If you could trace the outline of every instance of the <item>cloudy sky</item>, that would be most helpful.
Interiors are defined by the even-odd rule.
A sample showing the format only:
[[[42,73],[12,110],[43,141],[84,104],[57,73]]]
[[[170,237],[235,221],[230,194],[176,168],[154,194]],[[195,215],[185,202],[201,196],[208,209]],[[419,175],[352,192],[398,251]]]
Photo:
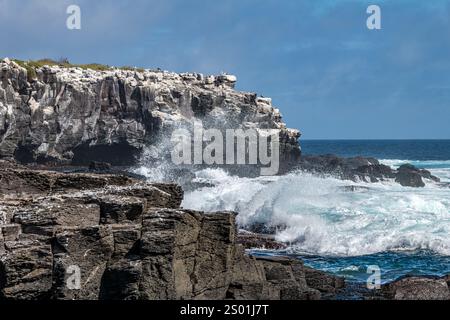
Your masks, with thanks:
[[[238,89],[256,92],[264,96],[273,98],[274,105],[280,108],[288,125],[300,129],[304,139],[361,139],[450,138],[450,0],[259,0],[162,0],[158,1],[84,0],[0,0],[0,55],[22,59],[56,58],[67,57],[73,63],[96,62],[120,66],[127,65],[162,69],[181,72],[188,71],[216,74],[224,71],[238,76]],[[68,30],[66,26],[66,8],[72,4],[80,5],[82,15],[82,30]],[[368,30],[366,26],[367,8],[371,4],[378,4],[382,11],[382,30]]]

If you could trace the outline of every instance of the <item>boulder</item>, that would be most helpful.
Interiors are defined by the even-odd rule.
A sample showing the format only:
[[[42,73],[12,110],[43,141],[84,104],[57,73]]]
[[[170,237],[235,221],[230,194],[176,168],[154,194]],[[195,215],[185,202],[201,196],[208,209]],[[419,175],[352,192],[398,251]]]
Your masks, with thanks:
[[[413,166],[411,165],[405,164],[400,167],[397,171],[396,180],[396,182],[400,183],[402,186],[415,187],[424,187],[425,183],[423,182],[422,177],[419,170]]]
[[[337,293],[337,291],[343,289],[345,286],[345,280],[341,277],[337,277],[327,273],[307,267],[304,268],[305,274],[306,282],[308,286],[319,291],[324,294],[331,294],[333,295]]]
[[[418,277],[405,277],[386,285],[384,285],[382,289],[385,295],[388,299],[401,300],[450,300],[450,293],[449,288],[445,279]]]
[[[305,269],[302,262],[299,260],[286,257],[258,257],[257,259],[262,263],[264,268],[266,281],[267,281],[279,291],[281,301],[282,300],[318,300],[322,297],[318,290],[309,287],[306,281],[305,273]]]
[[[435,182],[440,182],[439,178],[433,175],[428,171],[423,169],[419,169],[409,164],[402,165],[396,171],[388,166],[381,164],[374,158],[357,157],[347,158],[340,157],[328,154],[329,155],[306,156],[302,156],[298,163],[298,168],[304,171],[322,175],[331,175],[346,180],[371,182],[373,183],[388,180],[394,180],[403,186],[412,187],[425,187],[424,179]]]

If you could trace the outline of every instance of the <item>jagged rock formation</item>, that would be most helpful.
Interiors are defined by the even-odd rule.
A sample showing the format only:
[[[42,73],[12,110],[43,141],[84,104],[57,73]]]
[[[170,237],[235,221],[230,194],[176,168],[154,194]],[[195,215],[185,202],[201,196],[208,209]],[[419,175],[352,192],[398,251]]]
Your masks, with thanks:
[[[360,157],[344,158],[333,155],[322,155],[318,156],[302,156],[298,164],[298,168],[302,170],[319,174],[323,174],[332,175],[341,179],[356,181],[373,182],[388,180],[395,181],[403,186],[414,187],[425,187],[425,181],[429,182],[440,182],[439,178],[433,175],[427,170],[423,169],[419,169],[410,164],[406,164],[401,166],[396,170],[388,166],[379,163],[378,159],[372,158]]]
[[[439,181],[427,171],[405,166],[395,171],[371,158],[340,158],[333,155],[300,157],[299,134],[297,130],[288,129],[282,121],[279,110],[273,107],[269,98],[262,98],[253,93],[239,92],[233,89],[237,78],[231,75],[205,76],[198,74],[179,74],[161,71],[134,71],[115,69],[107,71],[96,71],[88,69],[46,66],[36,70],[36,78],[30,79],[25,68],[5,58],[0,64],[0,159],[14,159],[24,163],[88,164],[92,161],[107,162],[113,165],[133,165],[145,147],[158,145],[158,149],[163,149],[158,143],[167,138],[174,129],[191,124],[194,119],[202,120],[205,127],[243,129],[280,129],[280,174],[294,167],[309,171],[336,175],[343,179],[360,180],[374,182],[390,178],[405,186],[421,187],[425,185],[424,180]],[[248,166],[224,166],[235,173],[249,175],[254,174]],[[173,176],[180,176],[178,171]]]
[[[131,165],[144,147],[154,144],[168,132],[193,119],[200,119],[207,125],[224,129],[225,125],[231,128],[280,129],[280,163],[284,165],[297,160],[300,155],[300,149],[297,141],[300,135],[297,130],[287,129],[278,110],[271,105],[271,100],[252,93],[239,92],[233,89],[237,78],[231,75],[207,76],[200,74],[181,74],[148,70],[143,72],[114,69],[107,71],[99,71],[51,66],[36,69],[36,79],[29,79],[26,69],[5,58],[0,64],[0,159],[13,158],[21,162],[89,164],[93,160],[109,162],[114,165]]]
[[[333,292],[342,287],[343,281],[318,271],[314,272],[304,267],[301,261],[287,258],[257,258],[246,255],[242,247],[236,240],[235,212],[204,213],[180,208],[183,194],[181,188],[173,184],[150,184],[122,175],[79,173],[70,174],[28,169],[0,160],[0,299],[230,299],[319,299],[323,293]],[[70,283],[74,266],[80,270],[80,286],[70,287]]]

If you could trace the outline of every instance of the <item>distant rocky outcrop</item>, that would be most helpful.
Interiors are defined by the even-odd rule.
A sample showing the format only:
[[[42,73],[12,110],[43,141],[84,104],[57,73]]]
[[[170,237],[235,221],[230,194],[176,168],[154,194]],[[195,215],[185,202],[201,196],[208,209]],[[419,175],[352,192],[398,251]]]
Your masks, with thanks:
[[[412,187],[425,187],[425,181],[432,182],[440,182],[439,178],[433,175],[427,170],[423,169],[419,169],[410,164],[401,165],[398,169],[394,169],[386,165],[381,164],[377,159],[368,157],[357,157],[345,158],[334,155],[322,155],[314,156],[302,155],[298,165],[299,169],[317,174],[334,176],[341,179],[356,181],[375,182],[390,180],[397,182],[403,186]]]
[[[183,195],[181,188],[173,184],[151,184],[121,174],[63,173],[35,170],[0,160],[0,299],[103,299],[108,300],[137,299],[141,300],[168,299],[320,299],[323,294],[340,290],[343,281],[319,271],[313,272],[298,259],[253,257],[246,254],[242,245],[238,244],[234,212],[206,213],[179,208]],[[81,276],[78,288],[70,286],[71,277],[78,267]]]
[[[282,121],[279,110],[273,107],[270,99],[258,97],[255,93],[240,92],[235,90],[236,77],[231,75],[207,76],[195,73],[180,74],[156,70],[135,71],[116,69],[98,71],[76,67],[45,66],[35,69],[36,76],[30,79],[26,69],[5,58],[0,64],[0,159],[14,159],[23,163],[46,163],[88,165],[92,161],[107,162],[113,165],[129,165],[134,164],[144,148],[155,145],[173,130],[195,119],[202,120],[205,126],[238,129],[280,129],[280,156],[281,170],[288,168],[290,163],[297,161],[300,154],[298,139],[300,135],[297,130],[288,129]]]

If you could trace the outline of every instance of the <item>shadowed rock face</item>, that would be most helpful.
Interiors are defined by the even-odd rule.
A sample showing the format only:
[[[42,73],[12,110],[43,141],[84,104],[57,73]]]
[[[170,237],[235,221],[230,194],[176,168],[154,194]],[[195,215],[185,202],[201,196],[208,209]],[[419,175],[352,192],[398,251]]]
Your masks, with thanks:
[[[309,281],[307,271],[301,261],[287,258],[256,258],[246,255],[242,246],[236,242],[237,234],[234,212],[203,213],[179,208],[183,195],[181,188],[173,184],[150,184],[121,175],[78,173],[68,174],[29,169],[0,160],[0,299],[107,299],[111,300],[136,299],[319,299],[324,286],[322,282],[332,286],[339,281],[319,271],[313,277],[319,280]],[[80,271],[79,287],[72,287],[74,267]]]
[[[84,70],[77,68],[44,67],[37,70],[37,79],[31,82],[27,80],[27,70],[6,59],[0,63],[0,158],[13,158],[23,163],[49,163],[87,165],[92,161],[107,162],[113,165],[129,165],[134,163],[144,147],[158,143],[161,137],[166,137],[173,129],[189,123],[194,119],[202,120],[204,124],[214,128],[243,128],[280,129],[281,164],[287,164],[297,160],[300,155],[298,141],[299,131],[287,129],[278,110],[272,107],[270,99],[258,98],[256,94],[234,91],[236,77],[228,75],[206,77],[200,74],[180,74],[149,70],[141,72],[119,70],[103,71]]]

